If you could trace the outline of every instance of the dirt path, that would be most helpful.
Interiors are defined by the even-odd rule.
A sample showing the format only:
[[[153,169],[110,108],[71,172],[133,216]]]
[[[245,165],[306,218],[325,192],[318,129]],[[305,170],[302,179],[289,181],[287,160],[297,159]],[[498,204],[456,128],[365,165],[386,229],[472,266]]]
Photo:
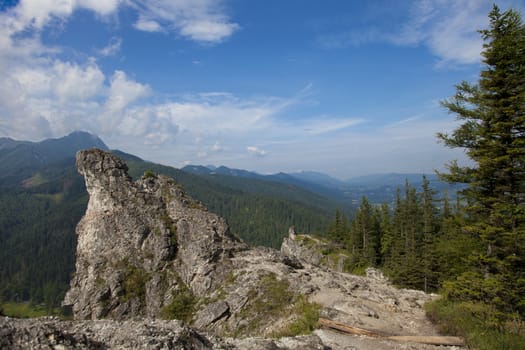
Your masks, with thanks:
[[[372,331],[387,336],[397,335],[432,336],[439,335],[434,325],[426,318],[423,305],[438,296],[414,290],[398,289],[390,285],[386,279],[363,277],[323,270],[319,270],[311,275],[311,283],[320,287],[316,292],[312,294],[311,300],[323,305],[323,316],[329,319]],[[337,349],[381,350],[386,349],[419,349],[424,350],[445,349],[441,346],[412,343],[406,343],[364,336],[349,335],[326,329],[320,329],[315,332],[325,344]],[[460,349],[461,347],[450,346],[446,349]]]

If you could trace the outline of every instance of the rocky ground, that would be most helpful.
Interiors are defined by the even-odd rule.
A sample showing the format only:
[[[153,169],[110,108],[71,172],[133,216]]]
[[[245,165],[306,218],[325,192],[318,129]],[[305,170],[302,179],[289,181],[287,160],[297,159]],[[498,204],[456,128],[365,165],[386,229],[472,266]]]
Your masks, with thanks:
[[[131,320],[96,320],[62,321],[52,318],[24,320],[0,318],[0,348],[25,349],[208,349],[334,349],[377,350],[390,349],[437,350],[445,347],[407,342],[401,342],[364,336],[344,334],[333,330],[320,328],[308,336],[274,339],[252,336],[236,338],[214,336],[229,324],[242,323],[242,320],[225,316],[201,330],[186,326],[179,320],[168,321],[151,319]],[[355,276],[313,266],[303,261],[300,269],[272,261],[271,255],[280,256],[275,250],[250,250],[234,258],[233,263],[238,269],[239,278],[248,274],[261,274],[274,273],[277,278],[288,275],[292,288],[298,288],[309,295],[309,299],[323,306],[320,316],[386,335],[437,335],[437,331],[425,317],[422,305],[435,297],[419,291],[398,289],[392,286],[375,270],[369,270],[369,277]],[[233,291],[228,295],[235,295],[235,291],[242,293],[241,289],[250,287],[232,284]],[[446,347],[452,350],[460,347]],[[227,296],[226,303],[231,302]]]
[[[185,194],[173,180],[156,174],[146,174],[135,183],[128,177],[126,164],[111,154],[96,149],[77,153],[77,167],[85,179],[90,198],[86,213],[77,227],[78,237],[76,271],[64,303],[72,306],[75,322],[52,319],[21,320],[0,318],[0,349],[15,349],[358,349],[362,350],[403,349],[437,349],[441,347],[410,342],[396,342],[382,338],[342,334],[330,329],[317,329],[309,336],[283,337],[299,333],[316,324],[319,317],[368,330],[383,336],[434,336],[438,333],[426,318],[422,305],[436,297],[419,291],[396,289],[379,272],[370,268],[367,278],[341,272],[346,256],[337,252],[327,256],[317,253],[326,250],[325,242],[290,231],[280,251],[267,248],[251,248],[230,233],[225,221]]]

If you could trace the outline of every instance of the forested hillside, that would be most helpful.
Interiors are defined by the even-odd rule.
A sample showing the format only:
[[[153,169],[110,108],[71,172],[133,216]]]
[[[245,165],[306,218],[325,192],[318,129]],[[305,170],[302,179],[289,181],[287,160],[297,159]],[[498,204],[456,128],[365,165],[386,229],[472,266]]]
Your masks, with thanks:
[[[76,242],[75,227],[85,211],[88,199],[83,180],[76,171],[73,156],[79,147],[92,147],[101,146],[97,139],[83,133],[76,133],[65,138],[43,143],[53,145],[53,157],[46,155],[50,148],[40,147],[42,143],[23,142],[3,139],[5,147],[0,150],[0,156],[5,161],[16,158],[18,162],[5,164],[0,173],[0,295],[4,301],[32,301],[36,303],[44,302],[50,307],[59,305],[70,279],[74,267]],[[132,177],[141,177],[147,170],[171,176],[184,187],[187,193],[203,203],[212,211],[226,218],[230,225],[231,231],[251,244],[279,247],[290,225],[295,225],[300,232],[322,233],[338,203],[293,186],[250,179],[237,179],[225,176],[213,181],[169,167],[143,161],[139,158],[119,151],[114,152],[127,161]],[[93,144],[79,142],[78,137],[96,140]],[[45,161],[35,162],[35,158]]]

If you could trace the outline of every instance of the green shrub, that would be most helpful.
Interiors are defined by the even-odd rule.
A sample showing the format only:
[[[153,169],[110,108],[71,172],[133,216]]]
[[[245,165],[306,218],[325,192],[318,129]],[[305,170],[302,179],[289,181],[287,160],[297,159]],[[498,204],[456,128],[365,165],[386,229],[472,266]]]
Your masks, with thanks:
[[[453,302],[443,298],[425,305],[427,315],[433,322],[437,324],[442,333],[464,337],[469,348],[479,350],[514,350],[525,349],[525,344],[522,339],[525,339],[525,323],[516,316],[505,315],[500,312],[493,306],[481,303],[465,302]]]
[[[126,272],[123,285],[124,289],[124,293],[122,297],[124,301],[130,300],[136,298],[138,298],[143,305],[145,301],[146,291],[146,284],[149,279],[149,274],[143,269],[138,267],[132,266],[128,266]]]
[[[143,178],[147,179],[150,178],[156,178],[156,174],[151,170],[146,170],[144,173]]]
[[[181,320],[187,322],[191,322],[192,317],[198,300],[193,294],[189,288],[183,284],[179,284],[179,289],[173,293],[173,297],[171,303],[163,307],[160,314],[162,318],[167,320],[176,319]]]
[[[277,338],[288,336],[293,336],[311,334],[316,329],[320,314],[321,306],[318,304],[309,302],[305,296],[301,295],[297,299],[293,307],[293,311],[292,312],[297,318],[280,331],[272,335]]]
[[[251,319],[246,325],[237,329],[235,335],[240,335],[246,333],[253,335],[260,335],[261,327],[273,322],[273,319],[291,316],[292,320],[280,330],[269,334],[274,337],[292,336],[311,333],[315,328],[319,318],[320,306],[314,303],[310,303],[305,296],[296,294],[289,290],[289,282],[284,279],[280,281],[274,273],[270,273],[261,277],[260,282],[257,289],[251,290],[248,295],[250,300],[248,305],[241,313],[242,318]]]
[[[17,318],[35,318],[45,316],[54,315],[58,316],[61,315],[61,308],[56,308],[50,309],[43,304],[39,305],[35,305],[27,302],[19,303],[11,302],[0,305],[0,315],[12,317]]]

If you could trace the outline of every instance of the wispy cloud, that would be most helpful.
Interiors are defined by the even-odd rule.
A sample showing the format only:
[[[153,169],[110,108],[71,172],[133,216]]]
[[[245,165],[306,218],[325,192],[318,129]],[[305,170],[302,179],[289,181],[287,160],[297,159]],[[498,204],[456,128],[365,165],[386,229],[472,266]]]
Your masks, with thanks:
[[[229,37],[236,31],[240,29],[240,25],[231,21],[228,15],[224,12],[222,1],[216,0],[164,0],[146,1],[130,0],[130,5],[136,9],[139,14],[139,18],[135,24],[136,29],[153,32],[162,31],[170,32],[174,31],[179,35],[188,39],[207,44],[214,44],[222,41]]]
[[[487,26],[488,22],[487,16],[491,4],[476,0],[466,0],[461,2],[450,0],[433,1],[423,0],[415,3],[412,9],[409,20],[405,23],[400,33],[390,37],[391,42],[400,45],[424,44],[441,60],[441,64],[451,63],[468,64],[479,62],[482,43],[478,30]]]
[[[318,35],[317,42],[321,47],[328,49],[335,49],[359,46],[376,42],[386,42],[400,46],[413,46],[422,45],[427,47],[439,60],[439,65],[454,64],[466,64],[479,63],[482,43],[478,30],[486,27],[488,23],[487,15],[491,7],[491,3],[477,0],[456,1],[452,0],[418,0],[413,2],[405,21],[397,31],[387,27],[384,23],[369,22],[365,27],[352,27]],[[375,21],[382,21],[380,17]]]
[[[107,57],[110,56],[115,56],[120,51],[122,43],[122,39],[118,37],[112,37],[109,42],[108,45],[98,51],[100,55]]]

